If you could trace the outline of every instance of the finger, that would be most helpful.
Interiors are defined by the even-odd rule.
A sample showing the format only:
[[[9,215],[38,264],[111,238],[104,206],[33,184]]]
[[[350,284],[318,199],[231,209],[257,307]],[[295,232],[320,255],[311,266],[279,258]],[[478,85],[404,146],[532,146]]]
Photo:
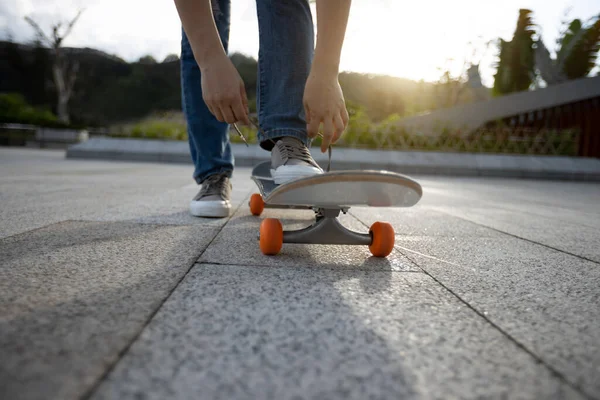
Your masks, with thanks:
[[[252,125],[249,119],[249,112],[248,101],[246,92],[244,84],[243,85],[243,81],[240,86],[240,90],[242,106],[243,115],[235,115],[248,126]]]
[[[214,109],[212,101],[208,100],[210,99],[205,99],[204,101],[208,109],[213,116],[218,119],[216,113],[215,109]]]
[[[321,150],[322,152],[326,152],[328,147],[331,145],[332,139],[334,134],[335,128],[332,117],[328,117],[324,119],[324,126],[323,137],[321,145]]]
[[[212,113],[218,121],[222,122],[226,122],[225,121],[224,117],[219,107],[213,104],[210,108]]]
[[[336,114],[338,115],[335,115],[333,121],[335,129],[335,132],[332,139],[332,143],[336,143],[339,139],[343,133],[345,129],[345,125],[343,121],[342,117],[340,114]]]
[[[241,98],[232,105],[231,109],[233,113],[233,117],[235,120],[235,122],[240,121],[247,125],[251,125],[250,124],[249,118],[243,103],[243,98],[242,100]]]
[[[346,128],[349,122],[349,114],[345,106],[344,106],[342,110],[341,117],[343,121],[344,125],[344,129]]]
[[[305,104],[304,107],[305,107],[306,123],[309,124],[311,119],[311,113],[309,108],[308,105]]]
[[[232,124],[236,122],[232,108],[227,104],[222,104],[220,108],[222,114],[224,118],[224,121],[230,124]]]
[[[321,120],[313,115],[311,115],[311,117],[310,121],[307,126],[307,134],[309,138],[313,138],[317,136],[318,134],[319,127]]]
[[[236,122],[240,121],[244,123],[245,125],[249,126],[250,124],[249,118],[243,106],[243,103],[240,101],[231,106],[231,110],[233,114],[233,118]]]
[[[207,103],[206,105],[211,115],[215,116],[216,117],[215,113],[211,106]]]

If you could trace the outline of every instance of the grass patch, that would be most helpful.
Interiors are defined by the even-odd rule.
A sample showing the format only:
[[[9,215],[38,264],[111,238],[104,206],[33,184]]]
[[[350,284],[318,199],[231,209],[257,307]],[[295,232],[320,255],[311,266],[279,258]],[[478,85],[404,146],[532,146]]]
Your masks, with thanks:
[[[181,113],[173,112],[163,112],[154,114],[142,120],[113,126],[109,128],[109,136],[121,138],[138,138],[164,140],[187,141],[187,126]]]

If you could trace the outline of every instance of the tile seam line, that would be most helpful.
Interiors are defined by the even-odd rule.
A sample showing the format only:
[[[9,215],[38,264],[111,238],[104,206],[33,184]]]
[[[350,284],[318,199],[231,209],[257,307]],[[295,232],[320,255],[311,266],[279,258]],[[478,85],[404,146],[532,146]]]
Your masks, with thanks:
[[[24,231],[15,233],[4,237],[0,237],[0,242],[4,240],[13,238],[20,235],[29,234],[56,225],[67,223],[97,223],[101,224],[118,223],[132,224],[142,226],[165,227],[195,227],[203,225],[198,223],[184,224],[163,223],[149,222],[145,222],[133,220],[107,220],[85,219],[74,219],[70,218],[51,223]],[[213,226],[216,230],[219,226]],[[229,222],[228,220],[223,226]],[[207,226],[212,227],[212,224]]]
[[[122,223],[138,225],[142,226],[163,227],[197,227],[202,226],[216,229],[221,227],[218,225],[207,225],[200,223],[187,223],[185,224],[169,223],[145,222],[136,220],[98,220],[88,219],[90,220],[82,219],[72,219],[67,222],[74,222],[97,223]],[[226,225],[229,221],[228,219],[227,222],[221,225]]]
[[[12,234],[8,236],[2,237],[0,237],[0,242],[4,240],[13,238],[17,236],[31,233],[56,225],[64,223],[73,222],[90,222],[88,221],[79,221],[75,219],[64,219],[66,220],[62,220],[54,222],[35,228],[20,232]]]
[[[554,368],[543,359],[510,334],[469,303],[463,299],[456,293],[432,275],[428,270],[424,268],[409,256],[401,252],[406,257],[409,259],[423,270],[423,272],[454,296],[468,308],[475,313],[523,351],[530,355],[537,363],[543,366],[556,378],[577,392],[585,398],[592,400],[598,400],[598,399],[585,392],[585,390],[570,380],[562,373]]]
[[[415,270],[411,271],[383,270],[379,269],[359,268],[331,267],[316,267],[316,268],[292,266],[279,266],[259,264],[240,264],[221,262],[214,262],[204,260],[195,262],[195,265],[204,266],[227,266],[238,267],[261,268],[288,270],[295,269],[295,270],[318,271],[334,271],[342,273],[356,271],[361,271],[375,273],[398,273],[402,274],[407,273],[424,274],[424,272]],[[412,264],[414,262],[410,260]],[[418,266],[419,269],[422,269]]]
[[[445,211],[437,210],[430,210],[435,212],[456,218],[458,218],[469,223],[492,230],[499,233],[537,245],[583,260],[596,264],[600,265],[600,262],[565,250],[559,249],[543,243],[530,239],[523,237],[486,225],[476,222],[460,216],[454,215]]]
[[[129,352],[131,348],[139,339],[141,335],[147,328],[150,323],[177,289],[197,263],[199,259],[213,243],[216,238],[237,212],[242,206],[246,200],[251,196],[249,192],[235,209],[230,214],[227,218],[226,222],[220,226],[204,249],[190,265],[182,276],[154,310],[150,314],[139,330],[124,348],[120,350],[115,361],[111,363],[97,379],[90,385],[88,389],[84,391],[79,399],[88,400],[95,394],[102,384],[115,369],[125,355]]]
[[[499,206],[492,201],[488,200],[484,200],[480,203],[485,203],[489,207],[493,207],[505,211],[518,213],[526,215],[543,219],[574,224],[574,222],[567,220],[559,219],[561,218],[556,219],[545,215],[539,214],[529,211],[510,208],[503,206]],[[468,199],[468,196],[453,196],[443,193],[444,194],[437,194],[452,199]],[[565,208],[558,206],[541,203],[541,205],[550,208]],[[443,212],[438,210],[438,206],[427,206],[432,207],[432,211],[436,211]],[[581,225],[592,229],[596,229],[596,227],[590,226],[585,224],[581,224]]]
[[[560,372],[556,370],[544,360],[502,328],[491,320],[485,315],[469,303],[431,274],[428,270],[423,267],[412,258],[400,250],[399,246],[394,246],[397,250],[418,267],[428,276],[455,297],[469,309],[475,313],[510,341],[523,351],[530,355],[537,363],[545,367],[551,374],[584,397],[593,400],[597,400],[596,398],[586,393],[583,389],[568,379]],[[368,226],[356,216],[353,215],[359,222],[366,226]]]

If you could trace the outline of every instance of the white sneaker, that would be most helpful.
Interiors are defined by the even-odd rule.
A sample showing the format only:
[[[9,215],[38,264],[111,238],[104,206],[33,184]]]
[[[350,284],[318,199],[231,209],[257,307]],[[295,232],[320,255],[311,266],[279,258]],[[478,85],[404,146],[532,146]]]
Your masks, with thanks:
[[[318,174],[322,174],[323,170],[312,157],[309,150],[305,144],[295,137],[284,137],[276,142],[271,152],[271,173],[275,184],[279,185],[295,179]]]
[[[200,190],[190,203],[190,212],[193,216],[202,217],[228,217],[231,209],[231,204],[230,200],[232,187],[229,179],[226,174],[217,174],[209,177],[202,182],[202,186]]]

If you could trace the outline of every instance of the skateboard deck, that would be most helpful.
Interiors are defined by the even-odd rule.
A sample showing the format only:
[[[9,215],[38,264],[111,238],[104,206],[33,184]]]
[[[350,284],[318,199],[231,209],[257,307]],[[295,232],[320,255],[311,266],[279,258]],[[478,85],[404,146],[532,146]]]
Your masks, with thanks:
[[[348,208],[352,206],[391,207],[411,207],[419,201],[422,195],[422,188],[417,182],[408,177],[394,172],[370,170],[352,170],[331,172],[302,178],[280,185],[275,184],[270,173],[270,162],[265,162],[256,166],[252,173],[252,178],[258,186],[265,204],[287,206],[294,206],[314,208]]]
[[[252,171],[251,174],[252,178],[255,178],[265,180],[272,180],[271,173],[271,162],[269,161],[263,161],[255,166]]]
[[[261,202],[264,203],[264,207],[273,208],[311,209],[310,207],[302,206],[268,203],[264,202],[265,197],[277,187],[271,175],[271,161],[265,161],[256,165],[252,170],[251,177],[254,181],[259,189],[261,197]]]

